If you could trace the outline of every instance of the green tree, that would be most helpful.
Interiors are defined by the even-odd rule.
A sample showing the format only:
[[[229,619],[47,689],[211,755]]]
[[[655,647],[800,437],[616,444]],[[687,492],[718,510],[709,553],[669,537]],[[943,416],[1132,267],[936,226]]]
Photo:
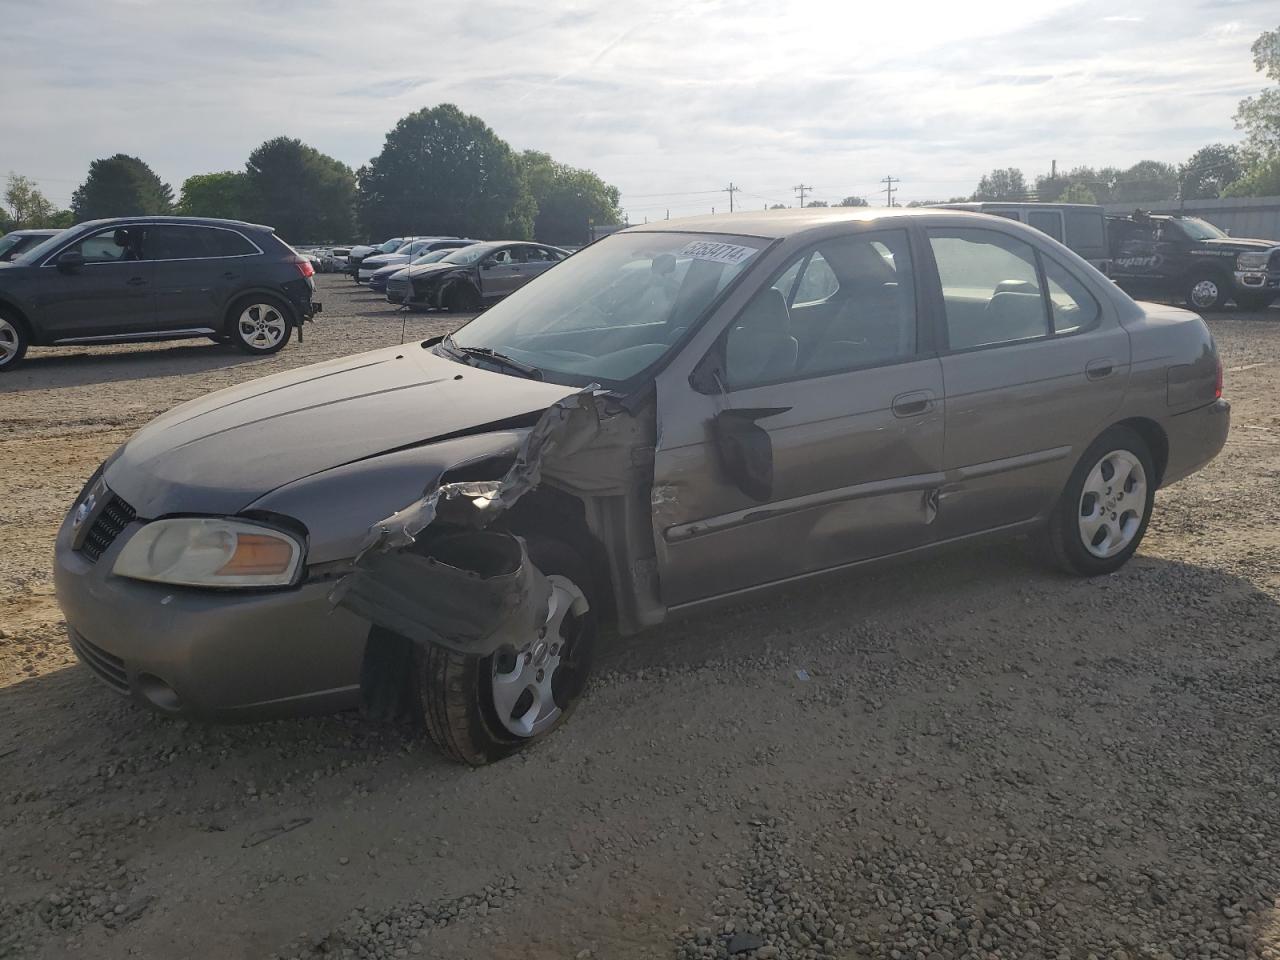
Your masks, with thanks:
[[[1250,165],[1239,179],[1225,189],[1223,195],[1229,197],[1280,196],[1280,152],[1268,158],[1257,159]]]
[[[350,238],[354,232],[355,176],[348,166],[297,139],[280,136],[264,142],[251,153],[246,164],[247,209],[252,219],[274,226],[285,239],[294,242],[320,242],[339,241]]]
[[[10,229],[25,229],[51,227],[57,214],[55,207],[37,188],[34,181],[29,178],[11,172],[8,177],[7,185],[4,194],[4,202],[8,212],[7,216],[0,215],[0,218],[10,224]]]
[[[776,203],[769,207],[770,210],[787,209],[786,204]]]
[[[250,216],[249,207],[249,177],[245,172],[226,171],[191,176],[184,181],[176,211],[182,215],[243,220]]]
[[[502,236],[507,230],[528,228],[528,195],[515,154],[480,118],[463,113],[456,105],[443,104],[433,108],[424,108],[401,119],[387,135],[382,152],[359,171],[358,205],[361,223],[370,236],[376,238],[413,233],[438,233],[485,238]]]
[[[829,206],[828,202],[824,200],[811,200],[806,205],[807,208],[824,208]]]
[[[868,206],[868,202],[864,197],[856,196],[846,196],[836,205],[842,207],[864,207]]]
[[[1096,196],[1090,187],[1081,181],[1070,182],[1056,199],[1056,202],[1067,203],[1094,204],[1098,202]]]
[[[1023,172],[1010,166],[1010,168],[996,169],[982,177],[972,199],[976,201],[1023,200],[1028,193]]]
[[[1179,170],[1181,181],[1181,196],[1185,199],[1215,198],[1221,196],[1224,190],[1244,174],[1244,165],[1239,148],[1233,145],[1214,143],[1201,148],[1188,159]]]
[[[1172,164],[1150,160],[1140,161],[1124,171],[1115,179],[1111,195],[1112,202],[1138,203],[1178,198],[1179,184],[1179,170]]]
[[[101,218],[136,215],[168,214],[173,208],[172,190],[139,158],[121,154],[91,162],[87,179],[72,196],[72,209],[77,222]]]
[[[618,189],[603,182],[595,173],[556,162],[546,153],[526,149],[520,156],[520,164],[527,195],[526,201],[533,204],[533,237],[544,242],[578,244],[586,242],[589,224],[610,225],[621,222]]]
[[[1240,102],[1235,117],[1237,127],[1246,131],[1245,149],[1256,159],[1280,153],[1280,28],[1263,33],[1256,39],[1251,48],[1255,69],[1278,83]]]
[[[1072,202],[1063,199],[1069,190],[1078,196],[1081,189],[1087,190],[1095,199],[1089,202],[1106,203],[1112,201],[1115,184],[1121,173],[1118,169],[1110,167],[1096,168],[1080,166],[1055,176],[1039,176],[1036,181],[1036,190],[1038,199],[1043,202]]]

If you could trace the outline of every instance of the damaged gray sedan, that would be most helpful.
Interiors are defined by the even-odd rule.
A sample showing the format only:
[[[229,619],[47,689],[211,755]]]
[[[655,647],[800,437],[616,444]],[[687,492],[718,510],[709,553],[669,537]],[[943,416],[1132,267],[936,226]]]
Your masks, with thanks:
[[[975,213],[897,211],[810,210],[694,219],[633,228],[590,246],[453,334],[271,376],[179,406],[130,438],[87,483],[57,535],[56,586],[75,652],[108,686],[169,714],[242,720],[360,707],[380,716],[418,716],[446,755],[473,764],[497,759],[547,734],[565,719],[584,689],[599,632],[630,634],[685,613],[802,578],[992,535],[1035,534],[1064,569],[1087,576],[1116,571],[1140,545],[1158,489],[1202,467],[1222,449],[1230,424],[1217,351],[1203,320],[1188,311],[1136,303],[1064,246],[1023,225]]]

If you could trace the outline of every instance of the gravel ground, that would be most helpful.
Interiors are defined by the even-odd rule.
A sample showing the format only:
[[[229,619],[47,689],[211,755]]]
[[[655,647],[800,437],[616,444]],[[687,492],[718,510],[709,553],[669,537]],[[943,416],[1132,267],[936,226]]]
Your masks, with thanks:
[[[218,729],[162,719],[115,697],[75,663],[63,640],[48,571],[55,527],[86,476],[129,433],[176,402],[272,371],[400,341],[402,316],[341,278],[322,277],[323,320],[277,357],[255,360],[206,343],[32,353],[26,366],[0,381],[0,492],[7,543],[0,557],[0,957],[151,957],[820,958],[1280,958],[1280,725],[1272,705],[1280,671],[1280,413],[1280,310],[1213,318],[1236,414],[1229,447],[1209,469],[1157,496],[1157,513],[1139,556],[1116,576],[1088,582],[1046,573],[1015,543],[797,589],[770,602],[667,627],[604,650],[598,679],[569,726],[525,756],[474,772],[444,763],[411,732],[345,716]],[[456,323],[454,317],[410,316],[406,335],[417,339]]]

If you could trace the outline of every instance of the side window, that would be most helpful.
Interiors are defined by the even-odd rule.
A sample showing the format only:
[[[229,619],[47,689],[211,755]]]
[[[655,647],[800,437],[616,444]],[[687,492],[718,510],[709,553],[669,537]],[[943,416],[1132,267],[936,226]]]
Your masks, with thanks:
[[[1064,240],[1062,216],[1058,211],[1028,211],[1027,216],[1027,224],[1060,242]]]
[[[772,283],[757,293],[734,322],[725,341],[726,387],[737,389],[767,383],[829,375],[908,359],[916,353],[916,322],[915,285],[906,231],[893,230],[854,234],[822,242],[785,265]]]
[[[1048,319],[1038,277],[1034,249],[1022,241],[993,231],[977,229],[930,229],[929,236],[942,287],[949,347],[956,350],[1014,342],[1048,336]]]
[[[1100,306],[1082,282],[1053,260],[1042,256],[1042,260],[1049,296],[1054,333],[1058,335],[1075,333],[1090,328],[1099,320]]]
[[[139,229],[130,230],[123,228],[109,228],[87,236],[68,248],[64,252],[79,252],[87,263],[106,263],[140,259]]]
[[[488,257],[486,262],[491,265],[509,265],[512,261],[511,251],[507,249],[502,249],[493,253]]]
[[[166,224],[147,227],[144,247],[147,260],[182,260],[207,258],[209,254],[205,239],[209,231],[198,227]]]
[[[219,257],[227,257],[253,255],[260,251],[246,238],[239,233],[231,230],[210,228],[205,230],[205,237],[210,256]]]

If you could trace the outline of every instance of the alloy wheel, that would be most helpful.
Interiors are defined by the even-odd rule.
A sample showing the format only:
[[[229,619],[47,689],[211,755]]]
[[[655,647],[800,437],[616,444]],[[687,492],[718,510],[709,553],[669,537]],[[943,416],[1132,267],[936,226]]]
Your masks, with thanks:
[[[7,319],[0,317],[0,367],[7,365],[16,358],[21,342],[19,333],[15,326]]]
[[[521,738],[534,737],[555,724],[563,711],[554,696],[553,685],[568,644],[573,643],[583,614],[588,610],[588,603],[582,591],[568,578],[558,575],[548,575],[552,593],[544,626],[518,650],[507,649],[494,654],[492,671],[492,699],[497,718],[509,733]]]
[[[1219,300],[1219,288],[1216,282],[1206,278],[1195,283],[1191,291],[1191,300],[1199,307],[1205,308],[1213,306]]]
[[[278,345],[288,334],[288,322],[278,308],[268,303],[258,303],[249,305],[241,314],[238,321],[239,336],[246,345],[256,350],[268,350]]]
[[[1078,510],[1078,526],[1082,542],[1090,554],[1101,559],[1113,557],[1128,547],[1141,528],[1146,509],[1147,495],[1147,479],[1141,461],[1128,450],[1116,450],[1104,455],[1090,471],[1084,483]]]

